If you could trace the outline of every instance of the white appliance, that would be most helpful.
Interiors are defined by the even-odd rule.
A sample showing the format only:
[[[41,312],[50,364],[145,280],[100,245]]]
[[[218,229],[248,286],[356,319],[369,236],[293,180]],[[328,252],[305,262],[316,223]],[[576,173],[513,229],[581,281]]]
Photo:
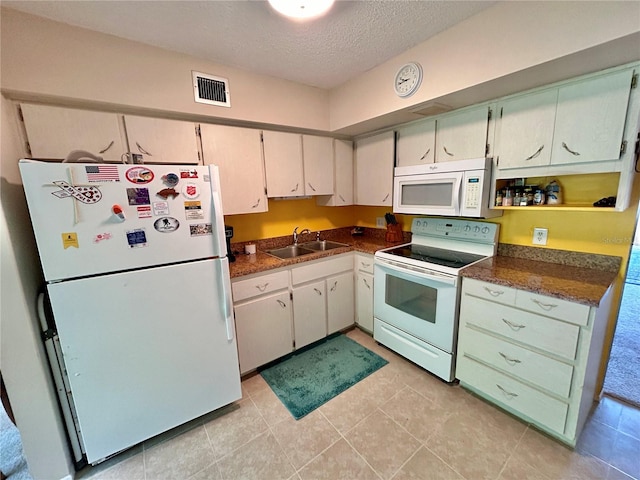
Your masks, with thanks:
[[[45,322],[44,337],[78,469],[85,461],[94,464],[122,450],[241,398],[240,378],[232,307],[230,281],[217,166],[200,167],[111,164],[54,163],[20,160],[20,168],[53,316]]]
[[[460,286],[459,272],[464,268],[496,254],[499,225],[487,222],[438,218],[414,218],[412,225],[412,243],[380,250],[374,255],[374,339],[448,382],[453,381],[454,377]]]
[[[439,215],[453,217],[488,218],[502,215],[502,211],[490,209],[491,175],[491,158],[475,159],[399,167],[394,168],[394,185],[393,212],[398,213],[420,215]]]

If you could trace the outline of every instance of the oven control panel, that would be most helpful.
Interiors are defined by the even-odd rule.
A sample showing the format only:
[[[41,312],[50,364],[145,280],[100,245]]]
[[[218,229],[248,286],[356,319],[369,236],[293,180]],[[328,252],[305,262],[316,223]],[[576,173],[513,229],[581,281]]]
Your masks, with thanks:
[[[447,237],[462,240],[467,240],[484,243],[496,243],[498,240],[498,224],[471,220],[451,219],[436,217],[422,217],[413,219],[412,228],[412,235],[436,237]]]

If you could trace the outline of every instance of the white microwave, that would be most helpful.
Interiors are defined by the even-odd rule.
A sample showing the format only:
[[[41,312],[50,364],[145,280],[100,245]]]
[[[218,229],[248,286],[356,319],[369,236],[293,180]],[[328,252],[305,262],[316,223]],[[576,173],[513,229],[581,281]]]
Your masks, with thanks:
[[[490,209],[491,175],[491,158],[475,159],[400,167],[394,168],[394,188],[393,209],[394,213],[421,215],[433,215],[461,217],[488,218],[502,215],[502,211]]]

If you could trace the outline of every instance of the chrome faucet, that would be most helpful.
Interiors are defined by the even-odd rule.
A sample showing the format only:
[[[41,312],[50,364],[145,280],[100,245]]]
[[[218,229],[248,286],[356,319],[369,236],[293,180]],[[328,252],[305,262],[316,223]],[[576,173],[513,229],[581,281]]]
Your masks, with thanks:
[[[293,241],[294,245],[297,245],[298,241],[298,235],[305,234],[305,233],[308,234],[312,232],[307,228],[301,231],[302,232],[297,232],[297,231],[299,227],[295,227],[293,231]]]

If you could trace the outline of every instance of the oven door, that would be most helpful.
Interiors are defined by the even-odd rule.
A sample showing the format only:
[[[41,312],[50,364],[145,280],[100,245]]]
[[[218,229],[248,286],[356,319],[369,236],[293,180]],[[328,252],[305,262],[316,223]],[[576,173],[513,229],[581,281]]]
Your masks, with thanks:
[[[374,316],[379,320],[391,325],[452,355],[454,348],[454,340],[457,329],[457,310],[459,298],[457,284],[457,276],[425,271],[376,258],[374,268]]]
[[[435,215],[458,216],[460,212],[460,189],[464,172],[441,173],[406,175],[394,177],[394,187],[393,212],[400,213],[422,215]]]

